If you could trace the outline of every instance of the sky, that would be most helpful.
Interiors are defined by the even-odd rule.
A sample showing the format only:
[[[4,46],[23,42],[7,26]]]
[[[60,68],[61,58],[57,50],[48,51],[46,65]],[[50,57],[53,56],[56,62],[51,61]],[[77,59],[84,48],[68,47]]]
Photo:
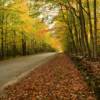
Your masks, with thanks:
[[[55,6],[54,6],[50,3],[49,3],[45,5],[38,10],[41,12],[41,13],[39,17],[39,18],[44,19],[44,22],[48,25],[49,29],[53,28],[55,24],[55,22],[52,22],[54,18],[58,15],[59,11],[59,8]]]

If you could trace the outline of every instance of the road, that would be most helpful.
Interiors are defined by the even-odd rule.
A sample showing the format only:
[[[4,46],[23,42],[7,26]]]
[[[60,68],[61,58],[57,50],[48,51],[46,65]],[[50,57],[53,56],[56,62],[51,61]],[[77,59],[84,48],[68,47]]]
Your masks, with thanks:
[[[40,65],[44,63],[53,58],[56,53],[42,53],[44,54],[40,54],[29,56],[21,57],[8,60],[4,61],[1,61],[0,64],[0,88],[1,90],[8,85],[13,83],[14,82],[19,81],[17,80],[23,77],[31,71],[33,70]]]

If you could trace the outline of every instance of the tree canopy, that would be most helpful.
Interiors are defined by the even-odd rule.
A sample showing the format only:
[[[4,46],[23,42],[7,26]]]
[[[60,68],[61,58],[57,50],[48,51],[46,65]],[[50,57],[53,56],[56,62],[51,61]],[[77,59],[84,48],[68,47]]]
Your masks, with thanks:
[[[32,54],[40,52],[53,51],[57,50],[58,51],[62,51],[66,52],[70,54],[88,57],[92,58],[96,58],[100,53],[100,45],[99,24],[99,19],[100,15],[99,10],[99,6],[100,2],[95,0],[41,0],[0,0],[0,57],[2,58],[10,56],[23,55]]]

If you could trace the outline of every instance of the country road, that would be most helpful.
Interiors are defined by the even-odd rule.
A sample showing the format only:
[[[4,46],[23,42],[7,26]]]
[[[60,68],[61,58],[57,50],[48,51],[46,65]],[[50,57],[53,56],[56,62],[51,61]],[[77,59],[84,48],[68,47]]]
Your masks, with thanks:
[[[85,78],[81,72],[76,66],[71,57],[63,53],[59,53],[54,56],[54,54],[49,54],[49,57],[47,56],[45,56],[49,58],[53,57],[53,58],[49,60],[49,61],[44,64],[39,66],[36,70],[30,71],[32,72],[28,74],[27,77],[25,77],[18,81],[17,82],[16,84],[13,84],[4,89],[1,96],[0,95],[0,100],[100,100],[100,99],[96,99],[94,92],[89,86],[85,80]]]
[[[44,63],[53,58],[56,53],[42,53],[44,54],[40,54],[28,56],[16,58],[4,61],[1,61],[0,64],[0,89],[1,89],[6,86],[10,83],[14,81],[15,79],[16,81],[19,77],[23,77],[24,76],[29,72],[37,67],[43,63]]]

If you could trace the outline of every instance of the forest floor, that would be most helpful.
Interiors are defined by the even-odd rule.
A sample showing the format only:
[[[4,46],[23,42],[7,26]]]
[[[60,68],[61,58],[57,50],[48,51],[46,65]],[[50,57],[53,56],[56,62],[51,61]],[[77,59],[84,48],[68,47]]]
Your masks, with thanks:
[[[30,72],[30,74],[22,79],[18,82],[6,88],[5,89],[6,96],[2,97],[0,100],[96,100],[96,98],[93,91],[88,85],[80,71],[78,70],[76,66],[70,58],[71,57],[64,55],[66,54],[59,54],[55,56],[56,57],[50,60],[46,63],[35,69],[34,71]]]

